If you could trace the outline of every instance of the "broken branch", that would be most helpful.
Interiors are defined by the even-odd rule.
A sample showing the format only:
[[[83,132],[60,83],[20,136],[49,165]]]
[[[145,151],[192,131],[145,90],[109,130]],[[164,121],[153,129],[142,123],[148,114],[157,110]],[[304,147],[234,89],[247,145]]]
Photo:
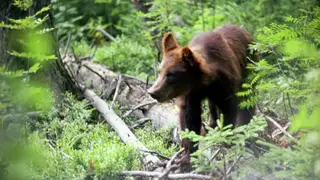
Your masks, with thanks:
[[[111,108],[113,108],[113,106],[117,97],[119,93],[119,89],[122,79],[122,75],[119,75],[117,84],[113,99],[113,100],[111,104]]]
[[[154,101],[146,102],[138,105],[134,107],[130,110],[128,111],[122,116],[123,118],[128,116],[129,115],[137,109],[138,109],[144,106],[151,105],[157,103],[157,102],[155,99]]]
[[[266,115],[265,114],[266,119],[272,123],[284,134],[290,138],[294,140],[296,139],[290,134],[278,123],[272,118]]]
[[[172,168],[172,164],[173,162],[178,156],[180,154],[184,151],[184,148],[181,149],[173,155],[169,161],[168,162],[166,166],[166,168],[163,173],[164,174],[160,175],[159,180],[167,177]]]
[[[142,118],[138,120],[137,123],[130,127],[132,128],[129,129],[134,129],[138,127],[143,125],[144,124],[149,121],[151,121],[151,118]]]
[[[99,31],[104,35],[110,40],[112,41],[116,41],[116,39],[107,32],[101,28],[99,27],[95,30]]]

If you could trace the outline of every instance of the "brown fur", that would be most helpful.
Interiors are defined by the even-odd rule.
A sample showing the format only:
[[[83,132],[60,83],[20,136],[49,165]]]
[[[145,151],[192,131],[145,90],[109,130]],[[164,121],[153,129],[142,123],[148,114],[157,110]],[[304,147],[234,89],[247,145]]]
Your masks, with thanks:
[[[183,47],[179,46],[172,33],[166,33],[163,38],[162,42],[163,54],[163,59],[160,66],[160,73],[158,78],[154,84],[148,91],[151,96],[161,102],[177,97],[180,109],[180,126],[181,130],[189,129],[200,135],[201,123],[201,101],[207,97],[209,101],[209,107],[211,115],[211,125],[215,127],[215,121],[221,111],[224,115],[224,123],[236,125],[236,121],[240,125],[248,123],[254,113],[254,108],[247,109],[243,110],[238,108],[238,99],[234,94],[240,90],[242,81],[246,74],[246,59],[248,46],[253,40],[250,34],[243,28],[233,25],[228,24],[217,28],[213,31],[201,33],[192,39],[187,46]],[[185,155],[182,159],[183,162],[189,163],[189,153],[196,151],[191,142],[184,138],[182,144],[186,151]]]

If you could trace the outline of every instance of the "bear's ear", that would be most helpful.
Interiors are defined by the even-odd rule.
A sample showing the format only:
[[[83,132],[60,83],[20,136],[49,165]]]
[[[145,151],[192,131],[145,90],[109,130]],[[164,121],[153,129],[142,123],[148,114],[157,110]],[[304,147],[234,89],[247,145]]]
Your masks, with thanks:
[[[183,61],[184,61],[189,64],[189,65],[193,67],[194,66],[197,64],[196,60],[194,58],[192,51],[191,52],[190,48],[186,47],[183,47],[182,50],[182,55]]]
[[[165,33],[162,39],[162,47],[163,53],[165,53],[171,50],[178,48],[179,46],[177,42],[172,33],[168,32],[170,33]]]

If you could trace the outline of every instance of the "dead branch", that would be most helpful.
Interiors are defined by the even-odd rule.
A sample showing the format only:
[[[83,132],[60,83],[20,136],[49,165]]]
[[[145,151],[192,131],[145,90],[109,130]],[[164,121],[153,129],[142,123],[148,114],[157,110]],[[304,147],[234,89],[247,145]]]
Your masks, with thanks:
[[[230,173],[235,165],[239,160],[242,156],[241,154],[240,156],[238,156],[232,164],[227,170],[226,174],[226,178],[221,179],[223,180],[227,179],[227,177]]]
[[[99,27],[95,30],[99,31],[104,35],[110,40],[112,41],[116,41],[116,39],[107,32],[101,28]]]
[[[276,129],[276,130],[272,132],[271,137],[271,138],[275,139],[274,138],[282,133],[283,132],[279,129]],[[290,124],[290,122],[287,122],[283,128],[285,130],[287,130]]]
[[[134,125],[130,127],[130,129],[134,129],[138,127],[143,125],[144,124],[149,121],[151,121],[151,118],[143,118],[139,119],[136,123],[135,125],[134,123]]]
[[[111,108],[113,108],[113,106],[117,97],[119,93],[119,89],[122,79],[122,75],[119,75],[117,84],[113,99],[111,104]]]
[[[145,151],[149,151],[136,137],[127,126],[123,121],[106,102],[103,100],[91,90],[86,88],[82,85],[81,86],[82,90],[85,97],[91,104],[93,106],[98,110],[103,117],[105,121],[107,121],[117,133],[121,139],[125,144],[130,145],[136,148],[145,152]],[[144,163],[147,167],[147,169],[151,169],[157,165],[160,161],[158,157],[148,154],[144,153],[145,156]]]
[[[212,156],[209,161],[211,161],[218,155],[221,150],[220,148],[216,150]]]
[[[171,160],[169,158],[155,151],[147,150],[141,150],[141,151],[146,153],[153,154],[165,160]]]
[[[294,140],[296,139],[290,134],[278,123],[272,118],[266,115],[265,114],[266,119],[272,123],[284,134],[290,138]]]
[[[258,108],[261,113],[266,119],[272,123],[284,134],[290,138],[290,139],[295,140],[295,138],[284,129],[279,123],[269,116],[265,115],[259,106],[258,107]]]
[[[206,180],[210,180],[211,178],[210,176],[197,174],[186,173],[182,173],[180,174],[169,174],[167,178],[170,179],[197,179]],[[155,177],[159,178],[162,174],[161,172],[157,172],[139,171],[124,171],[120,173],[120,175],[125,176],[132,176],[149,177]]]
[[[97,46],[95,46],[93,51],[90,55],[91,59],[92,58],[94,57],[97,50]]]
[[[184,148],[181,148],[180,150],[173,155],[169,161],[166,166],[166,168],[170,167],[174,161],[178,156],[180,154],[184,151]]]
[[[174,161],[178,156],[180,154],[184,151],[184,148],[181,149],[173,155],[169,161],[168,162],[166,166],[166,168],[163,173],[164,174],[160,175],[159,180],[163,179],[167,177],[172,168],[172,164]]]
[[[105,79],[101,74],[97,72],[87,65],[85,64],[82,65],[92,72],[97,75],[102,79],[105,80]]]
[[[126,117],[131,114],[134,110],[138,109],[144,106],[155,104],[158,102],[155,100],[152,101],[143,103],[138,105],[134,107],[130,110],[128,111],[122,116],[123,118]]]
[[[70,32],[69,31],[68,36],[67,42],[63,56],[63,59],[67,54],[67,52],[70,44],[71,36]]]
[[[223,156],[223,160],[224,158],[223,163],[223,169],[224,167],[223,174],[223,180],[227,178],[227,174],[226,165],[226,161],[224,153]]]

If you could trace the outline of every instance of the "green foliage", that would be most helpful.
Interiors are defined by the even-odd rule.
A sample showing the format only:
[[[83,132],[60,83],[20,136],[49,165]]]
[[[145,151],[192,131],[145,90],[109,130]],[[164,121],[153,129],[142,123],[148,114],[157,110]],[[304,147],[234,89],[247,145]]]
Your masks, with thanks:
[[[31,0],[14,0],[13,5],[16,6],[21,9],[25,10],[29,9],[32,5],[33,1]]]
[[[140,44],[133,40],[122,35],[109,45],[105,45],[97,48],[95,53],[94,60],[95,61],[106,64],[111,70],[122,73],[133,75],[140,77],[144,79],[151,70],[152,72],[153,54],[154,50],[147,44]],[[89,46],[83,41],[79,43],[75,43],[75,53],[78,55],[84,55],[89,54],[94,50],[91,50]]]
[[[179,147],[171,142],[172,137],[170,131],[170,127],[159,129],[161,130],[156,131],[152,128],[151,124],[147,124],[144,128],[136,130],[135,133],[140,141],[148,148],[157,152],[167,157],[171,157],[178,149]]]
[[[261,101],[265,109],[272,105],[272,111],[275,111],[283,117],[287,110],[282,104],[286,105],[285,95],[290,93],[290,99],[286,99],[288,105],[300,110],[290,118],[294,121],[290,127],[290,132],[301,132],[301,139],[291,148],[283,149],[276,146],[270,146],[270,150],[257,160],[246,162],[246,165],[239,169],[237,177],[241,178],[252,171],[252,167],[255,167],[255,176],[267,177],[271,173],[273,177],[282,179],[289,177],[293,177],[293,179],[313,179],[319,176],[320,170],[319,165],[320,159],[318,151],[320,143],[320,125],[319,121],[320,113],[320,100],[318,95],[320,87],[320,77],[319,68],[320,64],[319,53],[319,43],[318,38],[320,35],[319,31],[320,23],[319,19],[320,9],[317,7],[310,11],[302,10],[300,15],[296,18],[291,16],[286,17],[286,24],[272,24],[259,30],[258,42],[252,47],[270,55],[260,62],[250,66],[255,72],[250,78],[251,82],[258,84],[254,89],[250,83],[243,88],[248,88],[257,94],[242,92],[237,94],[240,96],[254,95]],[[292,104],[288,104],[289,100]]]
[[[103,124],[92,125],[88,123],[91,118],[92,109],[88,109],[88,104],[84,101],[80,102],[76,101],[70,94],[66,94],[65,100],[61,105],[59,109],[54,109],[44,115],[43,120],[38,122],[36,126],[37,130],[32,132],[16,130],[19,132],[26,132],[17,137],[15,141],[9,141],[7,145],[1,141],[2,146],[0,158],[4,160],[5,167],[1,171],[6,173],[7,178],[16,177],[18,174],[23,179],[82,179],[93,172],[98,179],[117,179],[117,172],[125,170],[132,170],[140,168],[140,157],[139,152],[135,149],[122,143],[115,132],[109,132],[108,128]],[[17,153],[12,153],[12,150],[17,151]]]
[[[20,19],[9,19],[8,25],[3,22],[0,23],[0,28],[8,28],[8,35],[10,43],[6,48],[8,54],[12,57],[11,61],[23,62],[21,64],[29,64],[26,68],[20,65],[16,67],[10,67],[9,63],[0,68],[0,79],[6,83],[1,85],[7,86],[8,91],[6,92],[11,105],[10,107],[15,107],[20,106],[27,110],[47,110],[52,106],[53,98],[52,93],[48,87],[44,83],[40,83],[31,78],[40,68],[51,60],[55,60],[53,42],[49,33],[52,29],[45,28],[45,24],[49,16],[48,13],[51,6],[47,6],[28,16]],[[13,2],[13,5],[23,10],[26,10],[32,7],[32,1],[28,0],[18,0]],[[10,60],[4,60],[4,62],[8,62]],[[10,64],[19,64],[14,62]]]
[[[50,6],[46,6],[48,7],[44,7],[33,15],[20,19],[9,19],[9,20],[11,24],[6,24],[2,21],[0,24],[0,28],[1,27],[12,29],[34,29],[38,27],[44,23],[48,18],[49,15],[46,15],[42,17],[39,17],[39,15],[50,10]],[[18,3],[18,5],[16,2],[19,2],[15,0],[15,6],[16,4],[19,8],[20,4],[22,6],[24,6],[20,8],[22,8],[25,6]],[[23,2],[28,2],[28,0],[24,0]],[[31,6],[29,5],[28,5],[29,7]]]
[[[106,0],[98,0],[87,2],[76,0],[53,0],[53,6],[56,25],[60,41],[65,42],[69,32],[72,38],[71,40],[77,56],[85,56],[93,54],[95,45],[94,61],[105,64],[115,71],[144,78],[153,73],[154,60],[157,58],[153,40],[160,38],[165,31],[172,31],[183,46],[198,32],[211,29],[225,23],[234,23],[242,25],[254,35],[257,41],[251,46],[251,50],[258,50],[263,60],[247,65],[252,72],[237,95],[243,100],[240,106],[246,108],[258,103],[262,111],[272,110],[280,119],[293,119],[290,128],[291,132],[303,131],[301,139],[291,148],[283,149],[262,140],[259,142],[270,148],[258,158],[253,158],[251,151],[245,147],[245,142],[257,138],[257,131],[262,131],[266,124],[261,117],[257,117],[248,125],[233,129],[229,126],[222,127],[220,120],[216,129],[209,129],[208,135],[204,137],[187,132],[181,134],[192,139],[200,144],[200,150],[193,154],[192,159],[198,171],[213,172],[239,157],[245,157],[235,166],[232,178],[247,178],[248,173],[256,176],[299,179],[314,179],[319,176],[320,159],[318,151],[320,142],[319,125],[320,101],[319,97],[320,81],[319,45],[320,11],[315,0],[306,1],[302,3],[298,0],[280,1],[254,0],[242,1],[227,1],[153,0],[148,13],[144,14],[133,9],[130,1]],[[116,172],[124,170],[132,170],[141,168],[138,151],[123,144],[109,126],[102,124],[90,124],[96,122],[86,102],[78,102],[69,95],[59,109],[54,109],[42,119],[30,126],[37,130],[29,133],[28,128],[13,124],[5,128],[5,136],[1,136],[0,165],[2,175],[11,179],[74,179],[82,179],[93,172],[100,179],[115,178]],[[32,81],[32,75],[40,70],[48,61],[53,60],[51,38],[45,35],[53,29],[43,27],[50,6],[21,19],[9,19],[10,24],[0,23],[0,28],[8,28],[11,32],[11,40],[16,39],[8,53],[13,56],[31,62],[27,68],[19,68],[8,71],[7,67],[0,67],[1,85],[0,83],[0,112],[8,113],[18,101],[27,110],[45,110],[52,106],[50,99],[51,93],[47,89]],[[149,148],[170,157],[178,148],[170,142],[169,129],[153,131],[150,124],[144,128],[136,130],[137,137]],[[32,6],[32,0],[15,0],[14,5],[25,10]],[[100,26],[116,38],[115,42],[108,42],[101,33],[95,30]],[[210,159],[216,151],[210,152],[211,147],[221,149],[215,159]],[[208,114],[203,114],[204,119],[208,119]],[[225,145],[231,145],[228,149]]]
[[[104,0],[88,1],[84,2],[80,0],[52,0],[54,16],[56,21],[56,27],[58,30],[58,36],[60,41],[66,41],[69,32],[70,33],[72,40],[89,40],[97,35],[96,28],[100,26],[112,35],[116,35],[118,32],[115,26],[120,19],[120,16],[126,15],[132,9],[132,5],[130,1],[108,0]],[[98,36],[102,37],[100,32]],[[93,11],[88,11],[89,8]]]
[[[189,132],[181,132],[181,136],[189,139],[195,142],[200,145],[199,150],[192,154],[192,161],[196,167],[196,171],[203,172],[211,172],[215,170],[220,167],[224,167],[224,163],[234,160],[240,156],[245,156],[253,153],[245,147],[247,140],[258,137],[257,131],[263,131],[267,124],[263,117],[254,117],[251,122],[247,125],[242,126],[232,129],[231,125],[225,126],[223,127],[219,119],[218,122],[218,126],[214,129],[207,127],[208,132],[206,136],[197,135],[193,131]],[[214,153],[210,151],[212,147],[220,149],[217,158],[213,159],[211,158]],[[225,147],[230,146],[230,149]]]
[[[297,145],[294,145],[292,149],[288,148],[284,149],[279,147],[270,145],[270,151],[266,152],[263,156],[256,160],[252,161],[248,161],[241,166],[238,171],[238,175],[236,172],[234,175],[239,178],[243,178],[254,168],[254,175],[260,177],[267,177],[271,175],[275,178],[281,179],[285,179],[289,177],[292,179],[316,179],[316,177],[319,177],[319,155],[318,151],[319,147],[319,134],[312,134],[312,141],[310,136],[300,140]]]
[[[260,34],[257,37],[258,41],[250,48],[257,50],[265,54],[260,62],[251,64],[247,67],[252,70],[252,74],[248,79],[247,87],[243,87],[243,91],[238,93],[238,96],[248,98],[240,104],[243,108],[256,104],[260,100],[264,107],[273,106],[273,109],[277,109],[279,114],[283,116],[288,113],[288,106],[298,105],[301,101],[306,99],[309,95],[315,93],[318,87],[313,86],[315,84],[305,80],[305,73],[312,72],[319,68],[319,50],[317,50],[319,33],[316,29],[318,29],[320,24],[318,16],[319,12],[319,7],[311,11],[301,11],[301,15],[296,18],[290,16],[286,18],[286,24],[272,24],[259,30]],[[290,107],[298,110],[299,106]]]

